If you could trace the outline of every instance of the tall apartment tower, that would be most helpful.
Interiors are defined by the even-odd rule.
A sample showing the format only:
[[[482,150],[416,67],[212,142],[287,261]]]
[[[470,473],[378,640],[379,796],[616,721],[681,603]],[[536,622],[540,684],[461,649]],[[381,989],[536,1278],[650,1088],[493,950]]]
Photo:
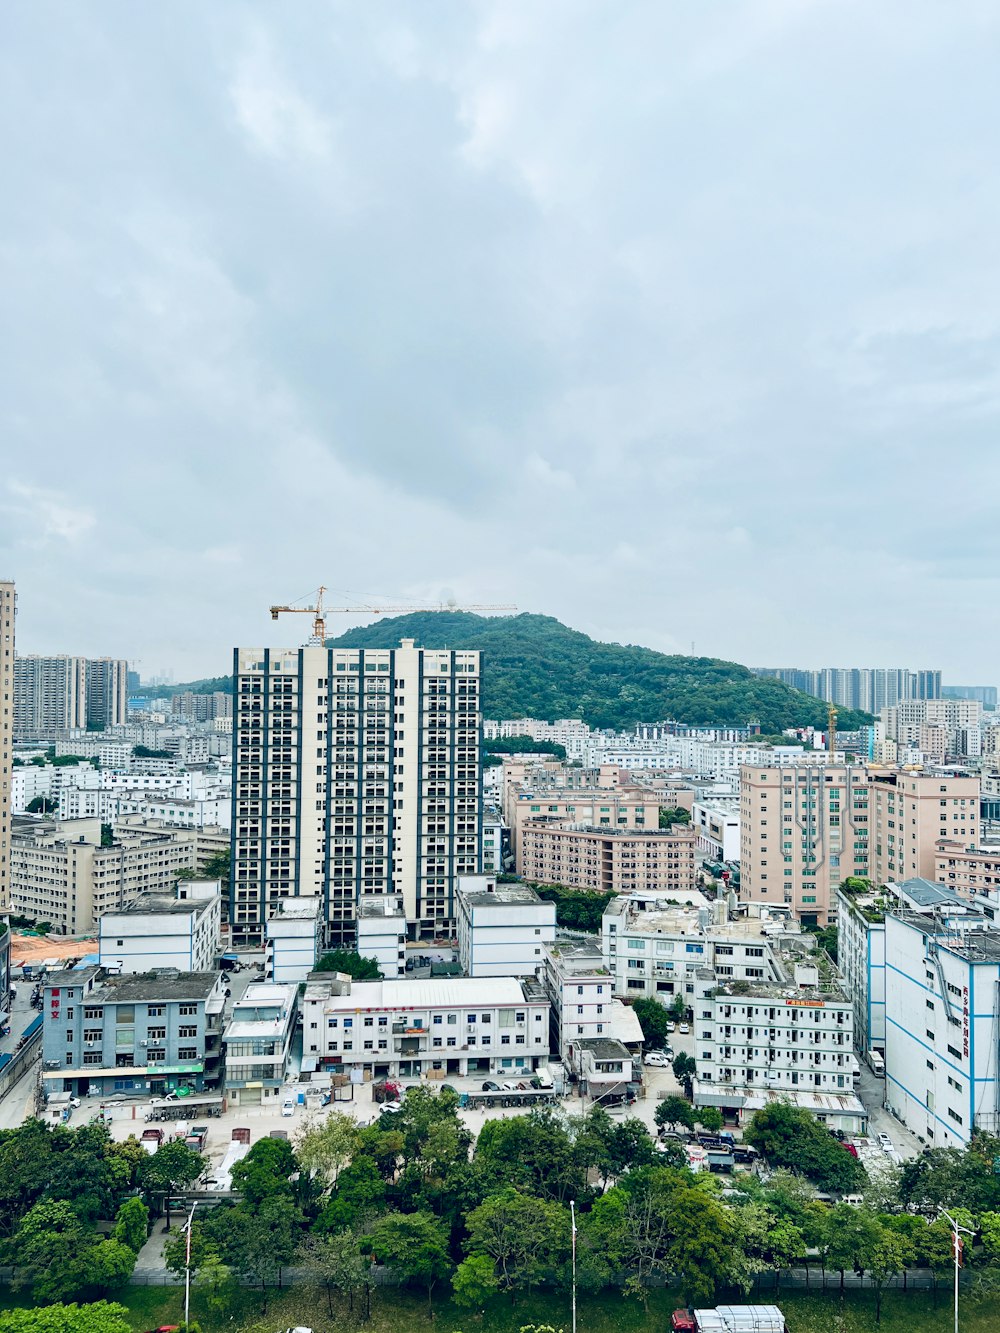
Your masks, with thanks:
[[[744,765],[740,770],[741,853],[741,898],[749,903],[784,907],[804,923],[825,925],[835,904],[835,891],[844,877],[868,874],[868,786],[866,769],[859,765],[790,765],[785,767]]]
[[[124,724],[127,719],[127,687],[128,665],[124,659],[101,658],[86,660],[86,721],[88,725],[109,727]]]
[[[0,910],[7,911],[10,901],[10,863],[11,853],[10,810],[13,764],[14,662],[16,597],[13,582],[0,581]]]
[[[31,654],[14,658],[14,734],[17,739],[45,738],[72,728],[83,728],[86,724],[86,705],[87,691],[86,658],[63,655],[50,656]]]
[[[454,933],[456,879],[480,870],[480,653],[416,648],[412,639],[393,650],[334,649],[311,645],[297,650],[236,649],[235,660],[232,868],[229,917],[236,939],[259,938],[276,901],[292,897],[319,897],[327,942],[353,945],[361,900],[376,896],[401,897],[411,940]]]

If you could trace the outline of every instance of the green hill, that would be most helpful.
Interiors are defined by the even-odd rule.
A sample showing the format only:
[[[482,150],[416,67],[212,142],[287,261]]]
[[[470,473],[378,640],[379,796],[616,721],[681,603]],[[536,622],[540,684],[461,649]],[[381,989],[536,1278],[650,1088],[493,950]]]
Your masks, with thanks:
[[[826,704],[777,681],[757,677],[744,666],[716,659],[663,654],[649,649],[596,641],[548,616],[524,614],[513,617],[481,617],[467,612],[414,612],[349,631],[328,643],[336,647],[395,648],[402,638],[414,638],[420,647],[481,649],[483,656],[483,715],[497,719],[527,716],[550,720],[562,717],[580,717],[594,727],[628,729],[637,722],[673,719],[695,725],[740,725],[756,718],[767,735],[791,726],[826,726]],[[849,731],[868,719],[865,714],[843,710],[839,718],[839,727]]]

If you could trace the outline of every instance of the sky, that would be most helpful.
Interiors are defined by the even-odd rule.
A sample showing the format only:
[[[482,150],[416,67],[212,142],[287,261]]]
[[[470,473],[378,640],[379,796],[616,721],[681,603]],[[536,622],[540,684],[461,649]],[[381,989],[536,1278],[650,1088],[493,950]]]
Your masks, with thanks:
[[[1000,175],[997,171],[1000,6],[985,0],[714,0],[531,0],[289,4],[36,0],[0,10],[0,414],[0,575],[18,582],[18,650],[127,656],[146,677],[170,670],[177,681],[230,670],[233,647],[303,642],[306,617],[271,623],[269,605],[304,600],[322,582],[332,603],[505,604],[554,616],[594,637],[763,665],[940,667],[950,683],[997,683],[1000,455]],[[365,620],[337,615],[332,633]]]

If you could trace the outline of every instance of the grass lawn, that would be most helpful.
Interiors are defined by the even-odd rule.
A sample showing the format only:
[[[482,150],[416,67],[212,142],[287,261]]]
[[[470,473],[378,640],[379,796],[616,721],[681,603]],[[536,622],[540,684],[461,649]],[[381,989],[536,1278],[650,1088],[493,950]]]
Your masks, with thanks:
[[[326,1295],[303,1288],[270,1293],[265,1314],[259,1293],[240,1291],[225,1312],[209,1312],[199,1291],[192,1290],[192,1319],[197,1319],[205,1333],[273,1333],[295,1325],[306,1325],[321,1333],[361,1329],[376,1333],[515,1333],[525,1324],[540,1323],[570,1330],[569,1297],[539,1295],[513,1305],[503,1299],[492,1302],[481,1317],[441,1299],[435,1303],[433,1320],[423,1299],[413,1294],[391,1290],[374,1294],[371,1320],[366,1324],[335,1300],[333,1318],[328,1311]],[[823,1293],[798,1290],[779,1293],[778,1301],[786,1316],[791,1333],[868,1333],[875,1328],[872,1293],[847,1292],[842,1302],[835,1285]],[[652,1291],[647,1312],[637,1303],[614,1293],[578,1298],[578,1333],[668,1333],[670,1312],[680,1304],[674,1292]],[[951,1292],[942,1286],[936,1300],[927,1292],[886,1294],[880,1328],[885,1333],[952,1333]],[[183,1319],[183,1288],[135,1288],[127,1288],[117,1299],[129,1307],[133,1328],[142,1331]],[[996,1333],[1000,1323],[996,1302],[987,1298],[977,1302],[962,1295],[961,1333]],[[24,1300],[4,1294],[1,1305],[24,1304]],[[758,1299],[773,1300],[767,1293]]]

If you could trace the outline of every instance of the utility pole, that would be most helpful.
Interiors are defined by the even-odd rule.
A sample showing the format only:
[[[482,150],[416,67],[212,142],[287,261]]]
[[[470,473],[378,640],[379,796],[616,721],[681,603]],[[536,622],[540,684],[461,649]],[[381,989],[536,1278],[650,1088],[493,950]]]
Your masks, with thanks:
[[[959,1333],[959,1279],[962,1262],[962,1252],[964,1243],[961,1238],[960,1232],[972,1237],[976,1233],[971,1229],[960,1225],[956,1219],[944,1208],[940,1206],[939,1213],[945,1217],[951,1226],[953,1242],[954,1276],[954,1333]]]
[[[191,1208],[187,1224],[186,1235],[185,1282],[185,1312],[184,1321],[186,1333],[189,1327],[190,1284],[191,1248],[193,1217],[199,1201],[195,1200]]]
[[[576,1333],[577,1327],[576,1288],[576,1245],[577,1229],[575,1219],[575,1201],[570,1201],[571,1217],[571,1239],[572,1261],[572,1333]]]

